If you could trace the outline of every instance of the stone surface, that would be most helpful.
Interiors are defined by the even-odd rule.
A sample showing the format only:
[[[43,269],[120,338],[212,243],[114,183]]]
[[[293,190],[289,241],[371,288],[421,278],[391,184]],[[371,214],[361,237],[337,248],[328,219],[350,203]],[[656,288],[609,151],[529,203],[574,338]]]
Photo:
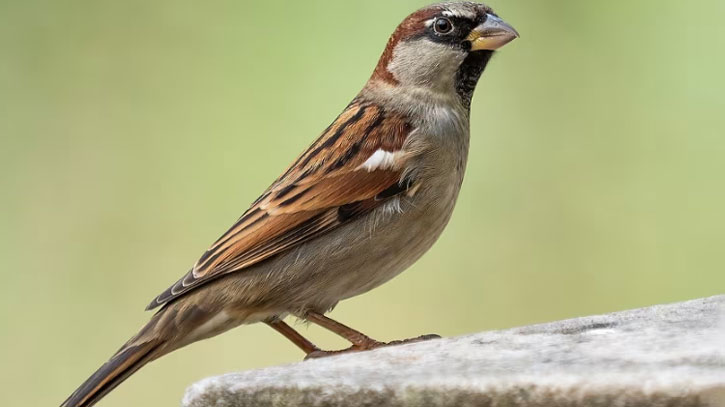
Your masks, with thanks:
[[[710,298],[493,332],[488,332],[411,344],[263,369],[229,374],[205,379],[191,386],[182,400],[183,407],[354,406],[498,406],[503,407],[526,406],[612,406],[623,407],[646,406],[692,406],[725,407],[725,295]]]

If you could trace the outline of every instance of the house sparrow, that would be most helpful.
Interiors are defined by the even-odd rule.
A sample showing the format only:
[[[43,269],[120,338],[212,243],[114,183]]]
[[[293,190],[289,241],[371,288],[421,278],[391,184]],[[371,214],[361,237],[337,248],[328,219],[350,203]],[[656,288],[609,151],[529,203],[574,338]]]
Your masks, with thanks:
[[[411,14],[394,31],[368,83],[322,135],[255,201],[236,223],[206,251],[186,275],[152,301],[147,309],[160,308],[150,321],[63,403],[63,407],[90,407],[146,363],[195,341],[208,338],[242,324],[264,322],[284,335],[312,358],[336,353],[322,351],[283,321],[284,316],[293,315],[333,331],[353,343],[349,351],[359,351],[387,345],[324,316],[341,300],[372,290],[402,272],[430,248],[444,229],[453,211],[465,171],[469,142],[469,110],[474,87],[495,50],[519,36],[486,5],[467,2],[434,4]]]

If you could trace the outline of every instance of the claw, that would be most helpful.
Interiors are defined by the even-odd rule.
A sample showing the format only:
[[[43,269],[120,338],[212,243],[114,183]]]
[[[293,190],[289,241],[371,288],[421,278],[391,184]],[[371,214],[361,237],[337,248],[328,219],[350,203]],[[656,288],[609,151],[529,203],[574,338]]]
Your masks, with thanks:
[[[415,343],[433,339],[440,339],[442,336],[435,334],[428,334],[413,338],[401,340],[397,340],[385,343],[372,340],[361,346],[354,345],[346,349],[332,351],[316,350],[309,353],[305,356],[304,360],[317,359],[332,356],[355,352],[360,352],[374,349],[389,346],[393,346],[411,343]]]
[[[403,345],[401,344],[415,343],[435,339],[440,339],[442,336],[435,334],[428,334],[426,335],[422,335],[418,337],[401,340],[392,341],[385,344],[388,346]]]

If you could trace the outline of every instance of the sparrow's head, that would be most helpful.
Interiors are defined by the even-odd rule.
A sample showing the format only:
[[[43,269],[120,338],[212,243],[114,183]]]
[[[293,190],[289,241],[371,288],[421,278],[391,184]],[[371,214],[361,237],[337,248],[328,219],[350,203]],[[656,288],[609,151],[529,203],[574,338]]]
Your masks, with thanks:
[[[425,87],[438,92],[456,92],[468,101],[485,66],[494,51],[518,37],[516,30],[498,17],[491,8],[481,3],[462,2],[434,4],[419,10],[407,17],[397,28],[391,37],[371,79],[375,81],[383,81],[393,85]]]

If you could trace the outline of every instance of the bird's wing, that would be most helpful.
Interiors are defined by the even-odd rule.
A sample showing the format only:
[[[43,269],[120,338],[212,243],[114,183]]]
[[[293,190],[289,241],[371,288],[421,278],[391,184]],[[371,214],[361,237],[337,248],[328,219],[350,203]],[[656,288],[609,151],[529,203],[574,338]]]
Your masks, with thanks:
[[[409,187],[408,181],[403,180],[403,165],[410,155],[403,152],[403,145],[412,128],[404,116],[387,112],[376,105],[355,100],[292,165],[251,206],[233,226],[207,250],[186,275],[152,301],[146,309],[151,309],[174,300],[187,292],[228,273],[237,272],[321,235],[368,212]]]

